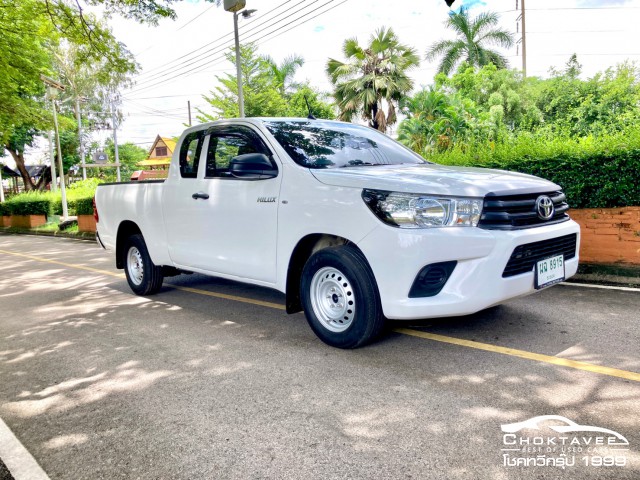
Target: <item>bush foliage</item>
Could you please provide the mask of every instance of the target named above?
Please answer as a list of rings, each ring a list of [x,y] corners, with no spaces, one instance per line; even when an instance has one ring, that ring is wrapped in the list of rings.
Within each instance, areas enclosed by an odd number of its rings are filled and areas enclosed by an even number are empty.
[[[4,212],[8,215],[33,215],[37,214],[52,215],[62,215],[62,210],[61,191],[54,192],[29,192],[20,194],[12,197],[6,202],[0,205],[0,213]],[[72,184],[66,190],[67,202],[69,215],[86,214],[93,214],[93,209],[92,201],[95,194],[95,190],[100,181],[97,179],[89,179]]]
[[[30,192],[23,194],[14,196],[4,204],[5,206],[12,215],[50,215],[52,210],[51,194],[36,192]]]
[[[464,65],[450,78],[443,75],[436,77],[435,85],[418,93],[404,102],[403,111],[407,116],[398,129],[399,140],[428,159],[440,164],[488,167],[510,170],[541,176],[557,183],[566,191],[570,205],[575,208],[595,208],[640,205],[640,108],[640,71],[635,64],[623,63],[584,81],[580,77],[580,65],[573,55],[563,71],[554,71],[549,79],[525,78],[515,70],[496,69],[492,64],[477,70]]]
[[[493,145],[489,143],[477,144],[466,149],[461,146],[442,152],[429,155],[428,159],[440,164],[494,168],[522,172],[542,177],[557,183],[565,190],[571,208],[603,208],[640,205],[640,126],[627,131],[604,136],[575,138],[536,134],[520,135],[508,141]]]

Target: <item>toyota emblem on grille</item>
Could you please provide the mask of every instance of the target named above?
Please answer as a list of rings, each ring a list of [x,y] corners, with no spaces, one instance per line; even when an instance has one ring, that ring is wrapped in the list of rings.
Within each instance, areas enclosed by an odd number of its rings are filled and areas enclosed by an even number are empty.
[[[550,197],[544,195],[538,197],[536,201],[536,210],[538,217],[542,220],[548,220],[552,218],[555,212],[554,204]]]

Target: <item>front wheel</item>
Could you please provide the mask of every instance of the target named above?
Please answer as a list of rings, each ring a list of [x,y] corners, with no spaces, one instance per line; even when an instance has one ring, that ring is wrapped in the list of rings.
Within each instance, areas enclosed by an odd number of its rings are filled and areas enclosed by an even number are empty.
[[[138,295],[151,295],[157,293],[162,286],[163,278],[162,268],[155,265],[150,257],[142,235],[136,234],[128,238],[123,253],[125,256],[124,261],[126,278],[132,291]]]
[[[376,283],[372,271],[362,254],[354,247],[346,245],[322,249],[311,256],[304,267],[301,280],[301,294],[304,311],[309,324],[318,337],[324,342],[334,347],[347,349],[360,347],[373,340],[381,332],[385,320],[383,315]]]

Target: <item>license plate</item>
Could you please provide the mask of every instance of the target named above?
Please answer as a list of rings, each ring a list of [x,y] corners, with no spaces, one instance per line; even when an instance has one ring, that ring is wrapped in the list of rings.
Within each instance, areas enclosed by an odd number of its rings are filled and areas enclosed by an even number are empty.
[[[538,261],[536,265],[535,276],[535,287],[538,289],[544,288],[563,281],[565,278],[564,255],[558,255]]]

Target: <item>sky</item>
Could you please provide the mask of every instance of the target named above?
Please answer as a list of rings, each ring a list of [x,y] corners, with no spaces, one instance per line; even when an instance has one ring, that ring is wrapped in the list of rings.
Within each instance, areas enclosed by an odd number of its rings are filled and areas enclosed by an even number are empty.
[[[141,25],[118,17],[110,18],[109,23],[117,39],[125,44],[135,56],[141,67],[133,88],[121,92],[121,108],[125,118],[118,131],[119,144],[129,141],[148,148],[158,134],[168,137],[179,135],[188,121],[187,101],[191,102],[193,123],[199,109],[208,110],[202,97],[217,86],[216,76],[235,73],[235,66],[221,57],[233,44],[233,14],[202,0],[186,0],[173,4],[178,16],[176,20],[162,20],[158,26]],[[355,37],[364,45],[379,27],[392,27],[402,43],[416,48],[422,60],[421,66],[411,72],[416,90],[432,83],[437,63],[424,60],[426,49],[437,40],[454,37],[444,26],[450,10],[442,0],[246,0],[246,8],[257,10],[249,19],[239,19],[241,42],[256,41],[259,54],[270,55],[278,62],[294,53],[301,55],[306,62],[296,75],[296,81],[308,81],[315,87],[327,92],[332,89],[324,69],[328,58],[343,60],[342,46],[345,39]],[[562,68],[572,54],[576,53],[583,68],[583,77],[587,77],[625,60],[640,61],[640,44],[637,31],[640,20],[640,0],[526,0],[527,74],[546,78],[551,67]],[[451,8],[467,7],[473,16],[487,9],[499,13],[502,27],[513,32],[516,39],[522,37],[518,20],[522,0],[456,0]],[[505,52],[512,67],[522,69],[521,48],[517,46]],[[29,163],[45,162],[46,141],[33,151]]]

